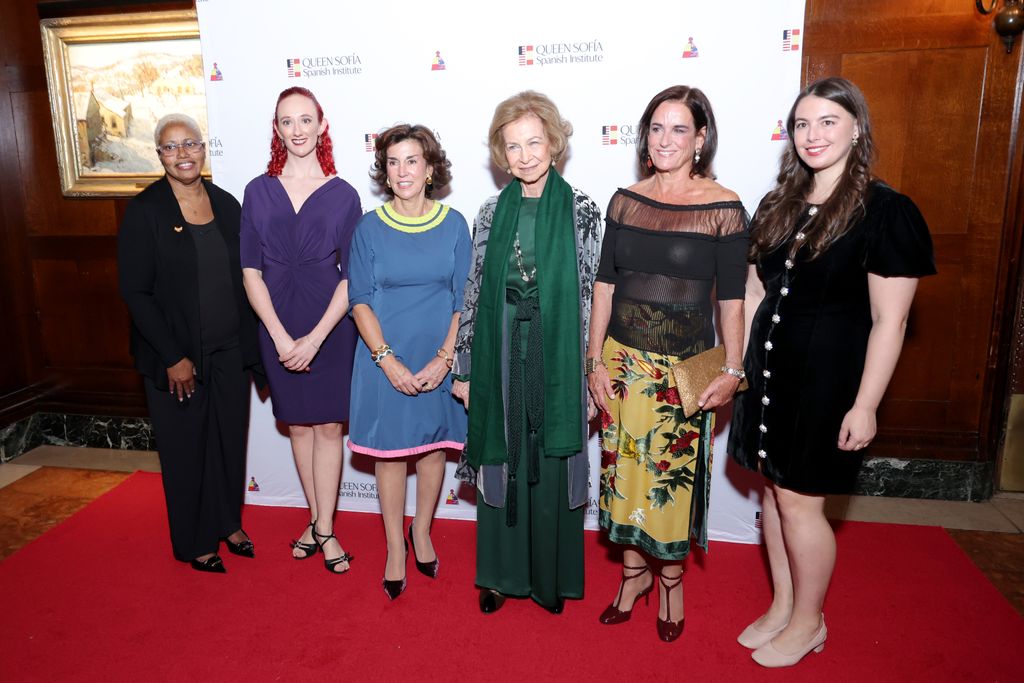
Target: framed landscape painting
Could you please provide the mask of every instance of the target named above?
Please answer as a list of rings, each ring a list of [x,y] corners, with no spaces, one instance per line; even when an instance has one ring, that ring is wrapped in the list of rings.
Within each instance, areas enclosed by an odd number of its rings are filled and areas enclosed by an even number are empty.
[[[203,67],[195,11],[178,11],[47,19],[40,22],[62,191],[65,196],[132,196],[163,175],[153,136],[156,123],[163,115],[176,112],[191,115],[199,124],[204,140],[208,139]]]

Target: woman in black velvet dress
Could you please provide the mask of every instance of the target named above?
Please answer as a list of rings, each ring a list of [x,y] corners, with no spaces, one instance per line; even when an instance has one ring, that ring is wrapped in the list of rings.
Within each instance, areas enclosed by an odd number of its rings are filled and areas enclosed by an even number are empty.
[[[751,260],[745,301],[749,331],[744,366],[752,388],[738,399],[729,449],[740,463],[768,478],[763,500],[763,526],[774,590],[772,606],[740,635],[739,643],[754,650],[754,660],[767,667],[791,666],[812,650],[821,651],[827,633],[821,608],[835,561],[835,538],[824,514],[824,495],[852,490],[865,448],[876,434],[876,410],[897,363],[918,278],[935,273],[930,236],[920,212],[910,199],[870,176],[873,144],[865,99],[857,87],[843,78],[829,78],[810,85],[798,97],[786,121],[790,144],[783,157],[777,187],[762,200],[751,226]]]

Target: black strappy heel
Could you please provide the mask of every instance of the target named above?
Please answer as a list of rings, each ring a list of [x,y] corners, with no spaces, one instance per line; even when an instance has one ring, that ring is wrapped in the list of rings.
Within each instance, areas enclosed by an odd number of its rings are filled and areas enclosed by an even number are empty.
[[[327,535],[321,534],[316,531],[314,526],[312,531],[313,537],[320,550],[325,556],[324,565],[326,570],[333,574],[342,574],[347,573],[350,569],[345,569],[341,571],[335,571],[334,567],[343,562],[351,562],[355,557],[347,552],[336,558],[327,558],[324,544],[331,539],[337,539],[333,532]]]
[[[319,547],[316,543],[314,538],[314,543],[304,543],[297,539],[291,541],[290,546],[293,549],[297,549],[305,553],[301,556],[295,556],[293,553],[293,559],[300,560],[308,559],[317,554]],[[307,526],[315,533],[315,520]]]

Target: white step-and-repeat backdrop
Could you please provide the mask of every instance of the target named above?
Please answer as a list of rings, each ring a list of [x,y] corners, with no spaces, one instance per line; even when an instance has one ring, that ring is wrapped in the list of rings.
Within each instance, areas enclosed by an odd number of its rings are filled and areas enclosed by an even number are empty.
[[[247,182],[266,168],[275,102],[279,91],[298,84],[314,91],[328,118],[339,173],[359,191],[365,212],[383,201],[368,177],[373,137],[397,122],[423,123],[436,131],[454,166],[451,193],[443,199],[472,220],[484,199],[500,190],[508,176],[490,165],[485,137],[495,105],[511,94],[530,88],[548,94],[575,128],[563,176],[605,207],[615,189],[637,181],[635,150],[637,121],[650,97],[671,84],[686,84],[702,88],[712,102],[719,127],[719,148],[715,169],[720,183],[738,192],[749,212],[772,183],[785,134],[781,124],[799,87],[804,0],[740,1],[726,5],[675,0],[648,0],[637,5],[599,0],[520,0],[506,5],[395,0],[382,4],[312,0],[301,5],[277,0],[197,0],[208,102],[210,160],[216,182],[240,199]],[[275,423],[270,404],[253,395],[245,502],[260,505],[305,506],[283,426]],[[755,543],[759,541],[758,479],[729,462],[725,452],[728,413],[723,411],[715,446],[710,523],[712,539]],[[346,450],[340,509],[378,512],[372,461]],[[452,454],[439,503],[439,517],[475,519],[475,493],[454,479],[456,456]],[[596,435],[592,440],[592,495],[586,518],[588,528],[596,528],[599,450]],[[413,511],[414,482],[411,477],[407,510]]]

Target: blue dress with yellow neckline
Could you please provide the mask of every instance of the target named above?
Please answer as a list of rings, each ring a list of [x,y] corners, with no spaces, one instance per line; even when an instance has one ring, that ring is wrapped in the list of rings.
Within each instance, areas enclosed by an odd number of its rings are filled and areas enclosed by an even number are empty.
[[[461,310],[465,283],[468,275],[472,246],[467,222],[457,210],[435,201],[428,213],[418,218],[399,215],[389,203],[363,215],[356,228],[350,255],[349,293],[350,305],[367,304],[379,320],[385,342],[391,346],[396,356],[414,375],[433,359],[447,336],[453,315]],[[437,389],[409,397],[393,387],[382,370],[374,364],[364,340],[357,343],[352,384],[349,446],[353,451],[379,457],[400,457],[447,448],[461,449],[465,440],[467,421],[464,405],[452,396],[450,372]]]

